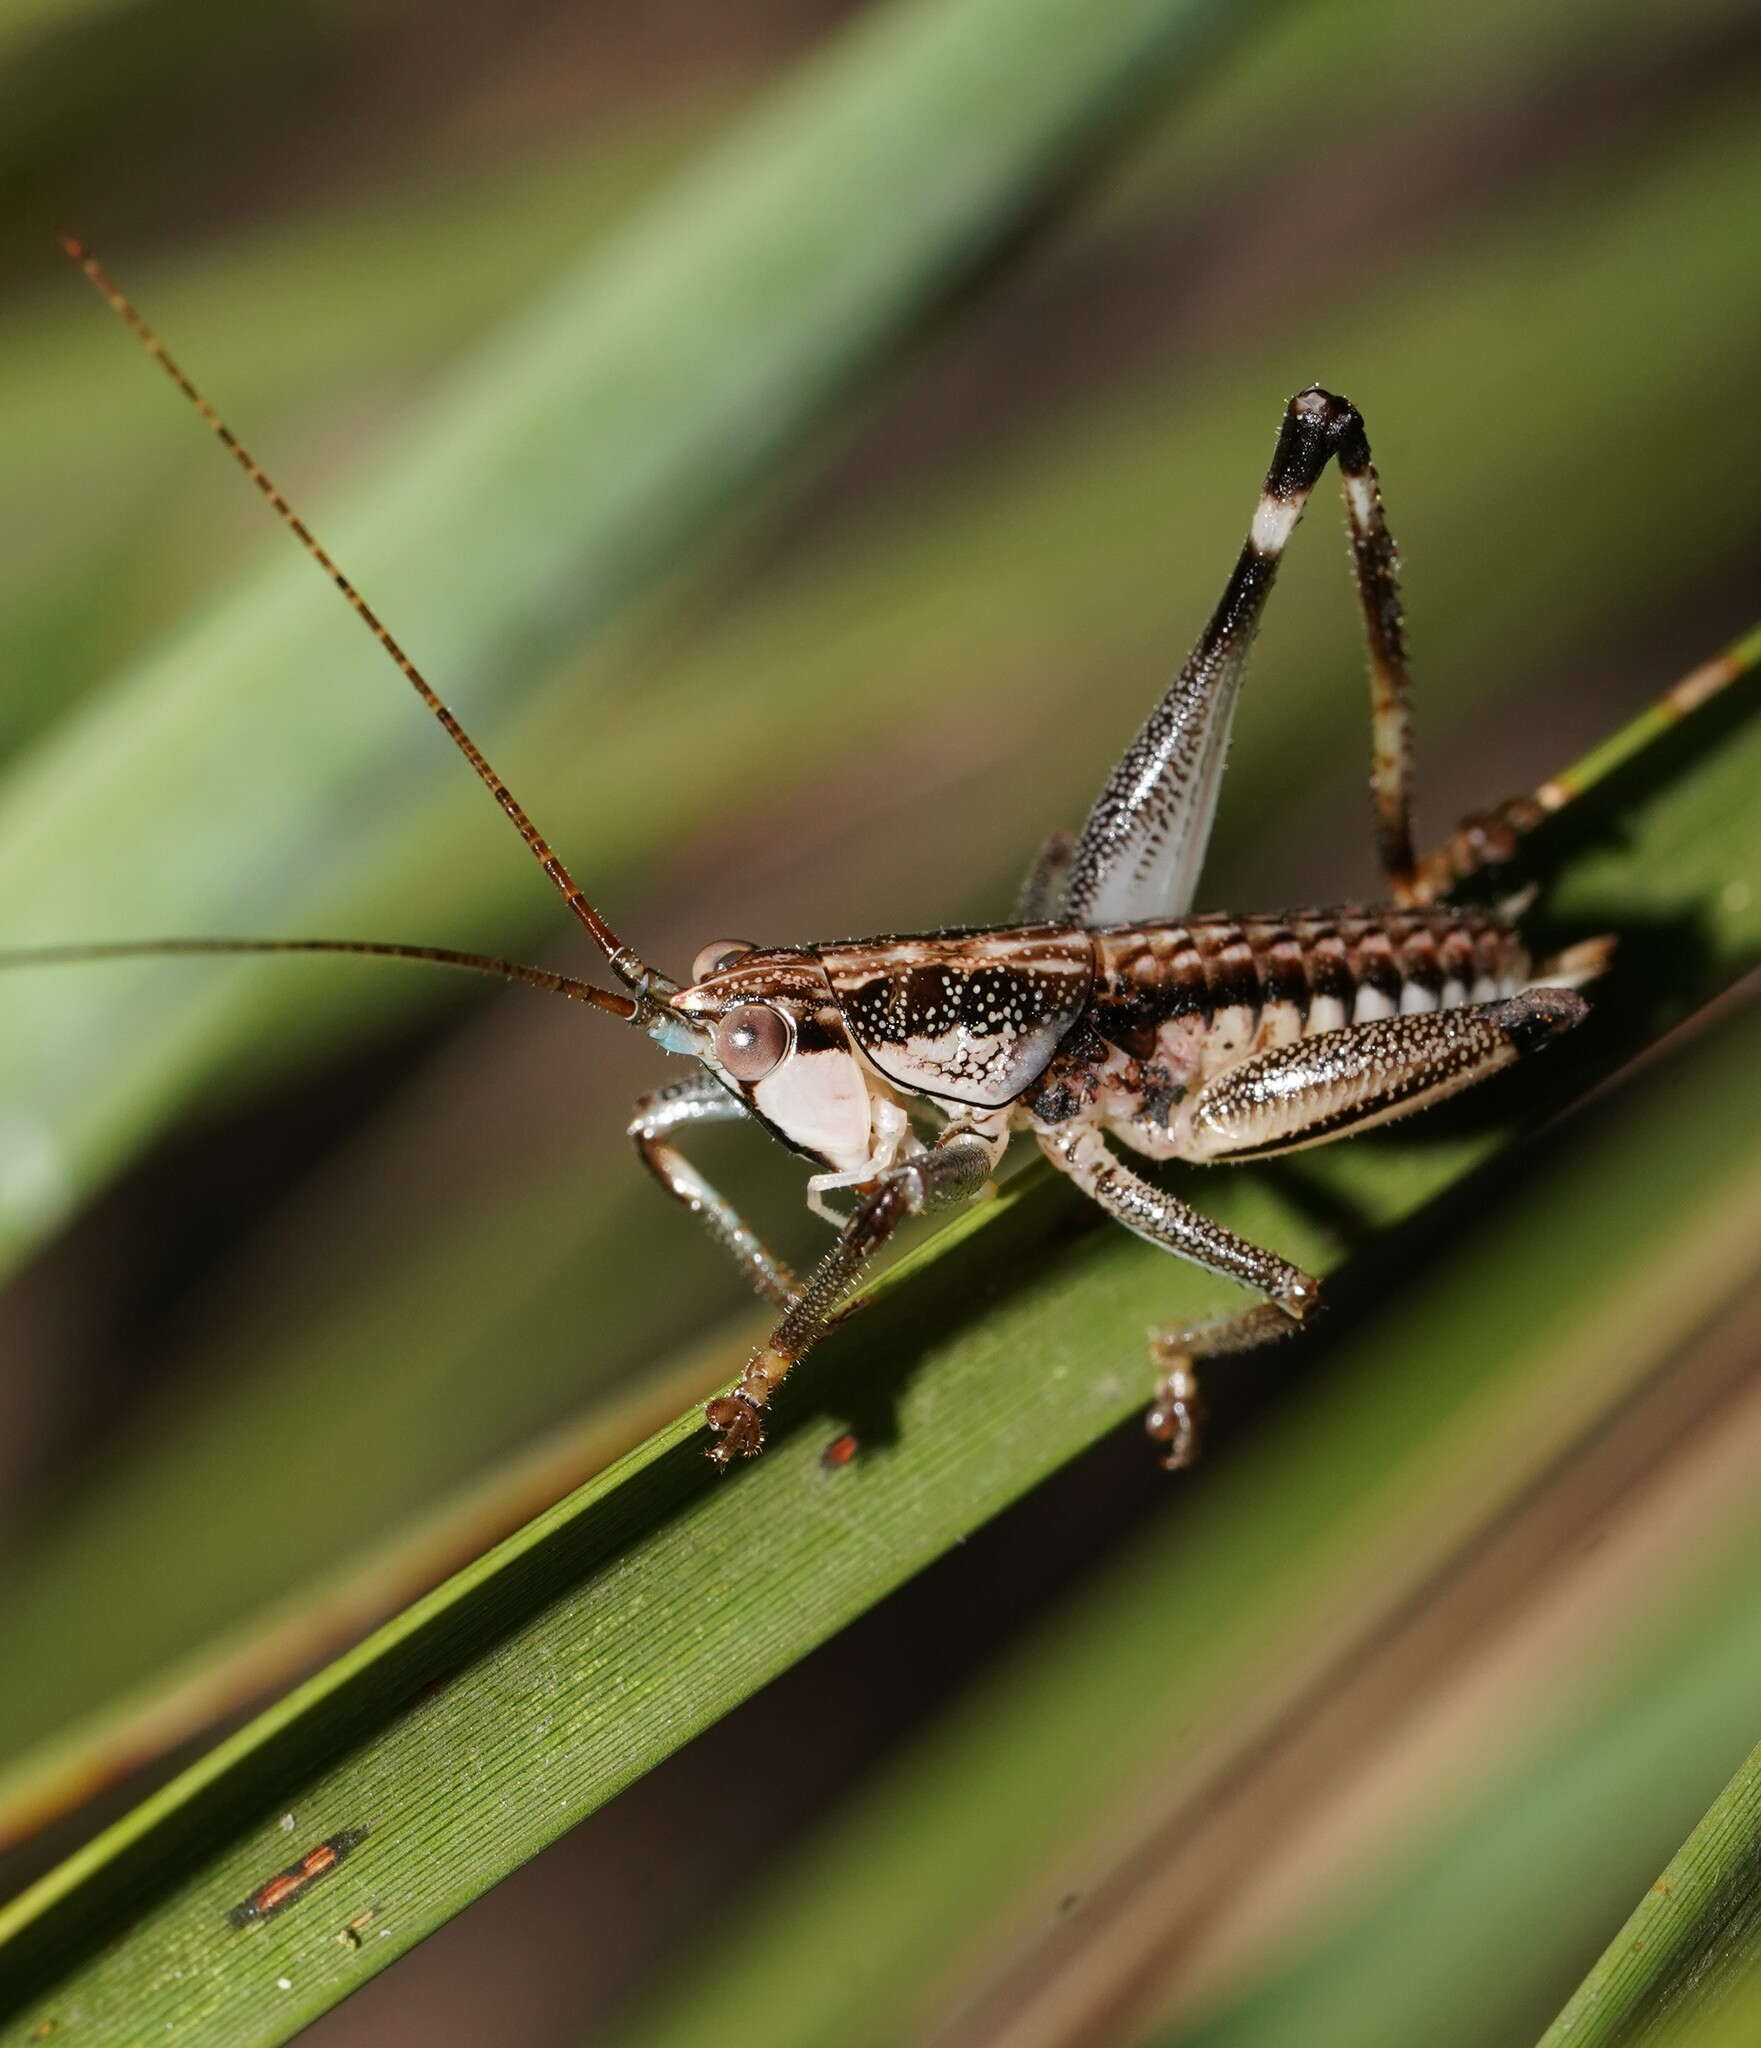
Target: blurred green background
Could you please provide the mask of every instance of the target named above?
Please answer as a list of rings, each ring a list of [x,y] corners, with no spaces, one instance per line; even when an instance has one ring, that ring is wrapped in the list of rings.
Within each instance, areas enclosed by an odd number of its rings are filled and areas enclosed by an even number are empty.
[[[1761,329],[1761,17],[1743,4],[1488,4],[1444,13],[1369,1],[1223,11],[1134,128],[848,385],[729,502],[655,509],[614,604],[571,585],[572,548],[603,574],[619,539],[558,528],[534,617],[496,620],[453,659],[448,610],[531,565],[523,536],[568,482],[503,461],[450,517],[446,552],[360,579],[621,930],[675,973],[713,936],[789,941],[1002,916],[1039,837],[1073,822],[1221,587],[1288,391],[1317,379],[1365,411],[1407,577],[1424,835],[1565,762],[1761,612],[1754,372]],[[323,536],[393,450],[419,449],[428,408],[590,249],[615,247],[653,194],[876,10],[818,0],[606,6],[35,1],[0,22],[8,118],[0,135],[0,417],[5,423],[0,810],[35,821],[1,845],[0,945],[177,930],[183,900],[243,931],[297,902],[305,929],[484,948],[581,969],[580,953],[493,807],[312,574],[311,621],[263,620],[313,648],[313,696],[231,689],[223,749],[194,710],[191,747],[98,761],[130,794],[99,837],[53,828],[58,764],[124,746],[103,693],[171,635],[224,626],[228,589],[293,550],[53,248],[58,225],[85,234]],[[62,1139],[0,1074],[0,1206],[15,1267],[0,1342],[0,1747],[9,1760],[367,1548],[745,1306],[736,1279],[643,1178],[620,1133],[659,1056],[573,1008],[350,963],[291,962],[229,982],[218,1022],[181,1022],[172,979],[83,970],[46,1001],[57,1069]],[[923,1735],[1011,1689],[1005,1656],[1055,1614],[1081,1615],[1135,1541],[1175,1542],[1266,1416],[1289,1413],[1321,1365],[1244,1365],[1210,1469],[1170,1489],[1132,1431],[1110,1439],[534,1862],[312,2031],[322,2043],[585,2039],[623,2014],[635,2039],[660,2038],[680,1962],[777,1886],[786,1904]],[[1346,1774],[1338,1812],[1246,1803],[1225,1866],[1240,1905],[1190,1913],[1173,1887],[1165,1968],[1092,1942],[1051,1991],[1012,1992],[994,1928],[882,2040],[1443,2039],[1423,2002],[1385,2035],[1283,1973],[1353,1932],[1345,1870],[1392,1976],[1405,1938],[1372,1918],[1485,1785],[1516,1801],[1542,1735],[1573,1750],[1592,1802],[1621,1803],[1620,1729],[1591,1723],[1656,1645],[1602,1588],[1573,1603],[1565,1546],[1558,1623],[1465,1600],[1459,1635],[1405,1682],[1407,1767]],[[1362,660],[1330,504],[1310,516],[1262,639],[1203,898],[1259,908],[1372,890]],[[1532,2039],[1761,1726],[1707,1744],[1592,1904],[1532,1967],[1494,2039]],[[736,1132],[703,1156],[798,1256],[815,1242],[790,1163]],[[312,777],[311,838],[215,801],[235,748],[291,788]],[[384,720],[389,773],[321,751],[356,695]],[[1684,1536],[1663,1608],[1737,1569]],[[121,1092],[135,1016],[179,1050]],[[1739,1400],[1757,1324],[1719,1334],[1740,1366],[1693,1368]],[[730,1789],[719,1757],[745,1740],[779,1761]]]

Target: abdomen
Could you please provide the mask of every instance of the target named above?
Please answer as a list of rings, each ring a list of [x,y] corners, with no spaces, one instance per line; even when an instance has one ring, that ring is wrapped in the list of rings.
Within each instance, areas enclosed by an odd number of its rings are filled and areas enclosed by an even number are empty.
[[[1263,918],[1199,917],[1172,926],[1106,929],[1095,934],[1097,976],[1089,1012],[1023,1105],[1036,1122],[1055,1124],[1072,1114],[1099,1117],[1136,1149],[1155,1155],[1164,1151],[1174,1112],[1191,1088],[1254,1052],[1361,1021],[1499,999],[1527,984],[1529,958],[1510,923],[1483,909],[1446,908],[1310,910]]]
[[[1177,926],[1112,930],[1097,933],[1096,1022],[1107,1038],[1141,1037],[1146,1027],[1203,1021],[1226,1038],[1248,1042],[1217,1047],[1236,1058],[1261,1046],[1397,1013],[1434,1010],[1506,996],[1525,984],[1529,960],[1512,926],[1488,911],[1451,907],[1441,909],[1304,911],[1263,919],[1198,918]]]

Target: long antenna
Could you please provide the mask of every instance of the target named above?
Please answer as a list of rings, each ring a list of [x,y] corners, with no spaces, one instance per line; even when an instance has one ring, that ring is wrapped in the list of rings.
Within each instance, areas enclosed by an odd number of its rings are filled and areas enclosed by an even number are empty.
[[[302,953],[348,954],[421,962],[490,975],[591,1004],[627,1022],[639,1016],[638,1001],[605,991],[578,979],[543,968],[452,949],[395,943],[329,939],[269,939],[210,937],[86,943],[0,952],[0,970],[160,955]]]
[[[509,818],[570,909],[607,958],[615,973],[643,999],[663,998],[675,985],[649,967],[613,932],[454,715],[354,585],[287,502],[283,494],[206,399],[92,253],[76,237],[60,235],[63,248],[229,452],[242,471],[329,578],[441,724]]]

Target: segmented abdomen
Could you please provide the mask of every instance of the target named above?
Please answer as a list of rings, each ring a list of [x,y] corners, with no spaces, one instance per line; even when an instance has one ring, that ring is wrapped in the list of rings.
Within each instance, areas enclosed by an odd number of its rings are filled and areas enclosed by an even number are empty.
[[[1097,974],[1091,1018],[1105,1040],[1140,1058],[1150,1057],[1170,1025],[1178,1025],[1205,1071],[1261,1047],[1392,1014],[1454,1007],[1511,994],[1529,978],[1529,959],[1511,926],[1490,912],[1450,907],[1442,909],[1302,911],[1274,918],[1195,918],[1177,926],[1107,930],[1096,934]]]

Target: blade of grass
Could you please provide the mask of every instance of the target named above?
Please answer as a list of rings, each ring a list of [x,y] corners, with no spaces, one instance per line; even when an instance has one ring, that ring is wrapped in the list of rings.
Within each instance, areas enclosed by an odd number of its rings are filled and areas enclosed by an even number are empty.
[[[1753,2019],[1756,2003],[1747,1994],[1761,1968],[1761,1753],[1752,1751],[1646,1894],[1544,2036],[1542,2047],[1607,2048],[1674,2034],[1676,2025],[1697,2042],[1699,2025],[1712,2026],[1720,2002],[1738,1996]],[[1746,1588],[1752,1615],[1757,1588],[1752,1581]]]
[[[288,1683],[326,1656],[334,1654],[630,1453],[666,1422],[702,1404],[727,1378],[727,1361],[738,1340],[723,1336],[694,1350],[667,1369],[595,1403],[579,1420],[497,1467],[317,1584],[303,1583],[285,1599],[252,1613],[243,1626],[153,1674],[151,1680],[9,1763],[0,1776],[0,1853],[11,1849],[107,1788]]]
[[[954,1260],[920,1261],[832,1346],[758,1467],[721,1486],[700,1455],[698,1418],[690,1414],[429,1596],[196,1765],[0,1914],[0,1994],[28,2025],[76,2011],[92,2028],[153,2033],[172,2012],[186,2040],[280,2041],[1138,1404],[1144,1323],[1214,1303],[1215,1287],[1107,1231],[1076,1229],[1057,1190],[1042,1186],[1003,1199]],[[1698,926],[1700,979],[1617,1016],[1630,1044],[1676,1005],[1720,988],[1757,953],[1759,912],[1723,889],[1733,872],[1761,875],[1761,819],[1732,796],[1761,773],[1761,716],[1741,685],[1565,813],[1582,847],[1617,827],[1620,862],[1645,862],[1651,804],[1697,803],[1720,832],[1680,861],[1673,914]],[[1460,1135],[1319,1155],[1314,1179],[1351,1200],[1370,1229],[1388,1227],[1487,1158],[1490,1139]],[[327,1886],[325,1918],[290,1913],[241,1939],[224,1916],[272,1868],[285,1811],[317,1838],[365,1825],[373,1839]],[[1224,1222],[1330,1268],[1341,1240],[1264,1176],[1242,1172],[1221,1185],[1211,1206]],[[854,1470],[828,1471],[818,1456],[825,1407],[851,1419],[869,1451]],[[373,1944],[340,1948],[329,1932],[371,1896],[379,1919]],[[1289,1486],[1285,1514],[1300,1516],[1301,1488]]]
[[[411,447],[322,527],[389,619],[420,621],[416,652],[444,649],[443,679],[468,716],[527,691],[548,660],[674,559],[733,493],[762,476],[849,379],[1036,208],[1127,116],[1163,90],[1219,13],[1209,0],[902,0],[866,13],[770,101],[457,372]],[[286,546],[230,599],[135,668],[13,769],[0,793],[0,881],[20,944],[82,934],[97,898],[117,933],[298,927],[324,886],[354,868],[372,820],[438,777],[460,773],[307,564]],[[239,1028],[240,1004],[260,968],[200,977],[145,967],[118,972],[102,1006],[71,976],[38,976],[0,1011],[0,1066],[23,1102],[0,1189],[0,1256],[16,1260],[160,1123]],[[194,803],[172,835],[158,828],[183,791]],[[43,859],[56,846],[78,847],[78,861]]]

